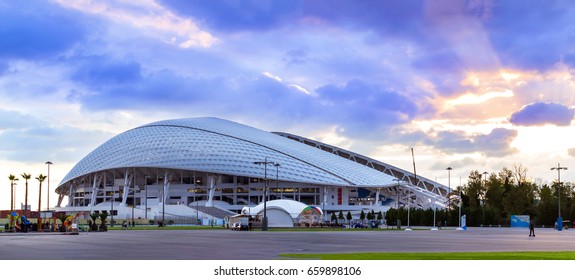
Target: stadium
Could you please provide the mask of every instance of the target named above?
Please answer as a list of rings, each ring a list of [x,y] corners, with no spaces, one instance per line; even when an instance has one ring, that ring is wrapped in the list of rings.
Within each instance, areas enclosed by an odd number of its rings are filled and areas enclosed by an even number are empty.
[[[385,212],[391,207],[414,207],[418,208],[445,207],[450,189],[446,186],[404,170],[359,154],[296,135],[279,132],[269,132],[219,118],[189,118],[159,121],[128,130],[112,138],[95,149],[76,164],[62,180],[55,191],[59,196],[56,211],[87,214],[96,211],[106,211],[112,215],[112,219],[163,220],[189,219],[222,223],[224,218],[239,214],[260,216],[266,202],[270,204],[265,209],[280,216],[285,213],[283,220],[296,219],[302,210],[312,206],[325,219],[334,212],[350,212],[356,217],[363,211]],[[61,205],[67,196],[67,205]],[[270,226],[275,225],[271,216]]]

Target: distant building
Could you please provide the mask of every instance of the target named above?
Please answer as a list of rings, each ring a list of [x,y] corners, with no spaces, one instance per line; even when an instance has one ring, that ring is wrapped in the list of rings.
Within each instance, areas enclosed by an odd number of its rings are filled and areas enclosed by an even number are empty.
[[[217,118],[193,118],[160,121],[131,129],[112,138],[90,153],[73,167],[55,190],[59,197],[56,211],[86,212],[107,210],[113,214],[115,219],[135,218],[140,219],[157,219],[161,216],[211,219],[239,213],[245,206],[254,207],[263,202],[264,186],[268,184],[267,201],[281,199],[293,200],[317,207],[327,214],[340,210],[358,213],[362,210],[385,211],[391,207],[408,205],[408,197],[412,198],[409,204],[413,207],[427,208],[436,202],[440,207],[446,203],[447,187],[409,172],[358,154],[292,134],[267,132],[241,124]],[[65,197],[69,197],[67,205],[61,205]]]

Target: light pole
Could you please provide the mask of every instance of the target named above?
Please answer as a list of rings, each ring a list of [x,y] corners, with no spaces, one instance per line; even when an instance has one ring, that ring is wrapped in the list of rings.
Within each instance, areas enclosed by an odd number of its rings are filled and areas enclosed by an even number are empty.
[[[407,226],[405,230],[406,231],[410,231],[412,230],[410,226],[410,216],[411,198],[411,190],[408,186],[407,204]]]
[[[115,195],[114,190],[115,192],[114,185],[112,185],[111,190],[112,188],[111,195],[111,210],[110,214],[111,218],[111,222],[110,227],[113,227],[114,225],[114,213],[113,206],[115,199]]]
[[[400,227],[400,218],[399,213],[400,195],[400,182],[401,180],[397,178],[394,178],[393,181],[397,181],[397,186],[396,190],[397,194],[397,219],[396,217],[397,225],[398,230]]]
[[[165,193],[165,187],[166,183],[164,181],[162,191],[162,227],[165,227],[165,202],[166,198]]]
[[[325,204],[325,199],[327,196],[326,194],[327,190],[325,186],[323,188],[322,206],[322,207],[323,221],[321,222],[326,223],[326,219]]]
[[[438,230],[438,228],[436,226],[436,210],[437,206],[436,205],[436,201],[434,197],[433,202],[434,208],[433,225],[431,229],[432,230]]]
[[[15,176],[11,174],[9,175],[9,179],[11,182],[11,208],[9,216],[10,216],[10,226],[9,230],[12,231],[13,227],[14,218],[13,215],[15,204],[16,203],[15,198],[14,186],[17,184],[14,182],[19,180]]]
[[[145,190],[145,218],[147,224],[148,222],[147,214],[148,210],[148,196],[147,185],[147,181],[149,177],[150,176],[146,175],[144,176],[145,182],[145,186],[144,184]]]
[[[458,230],[463,230],[463,228],[461,226],[461,210],[462,204],[461,191],[461,187],[458,193],[459,193],[459,225],[457,229]]]
[[[276,199],[277,197],[277,191],[279,188],[279,167],[282,165],[278,163],[275,163],[274,165],[276,168]],[[280,194],[280,198],[281,200],[281,196]]]
[[[132,228],[135,225],[134,220],[134,216],[135,200],[135,183],[134,181],[133,190],[132,189],[133,193],[132,209],[131,213],[132,217],[131,216]],[[134,177],[136,176],[134,173]]]
[[[265,161],[254,162],[252,163],[259,165],[264,165],[264,192],[263,196],[264,208],[264,214],[262,222],[262,231],[266,231],[268,230],[267,209],[266,200],[267,202],[267,190],[268,186],[267,175],[267,165],[270,164],[276,164],[273,162],[269,162],[266,156],[264,160]]]
[[[448,195],[447,193],[448,203],[447,212],[445,216],[445,226],[447,226],[448,217],[448,213],[450,213],[451,207],[451,200],[450,195],[451,197],[450,179],[450,173],[452,169],[451,167],[447,167],[446,169],[448,172]]]
[[[54,164],[50,161],[48,161],[44,164],[46,164],[48,168],[47,179],[48,180],[47,185],[47,211],[49,211],[50,203],[49,205],[50,189],[50,165]]]
[[[481,197],[482,199],[481,205],[482,213],[483,224],[485,224],[485,203],[487,188],[487,178],[488,172],[483,172],[484,177],[484,181],[482,193]]]
[[[558,192],[557,190],[558,196],[558,211],[557,226],[557,230],[561,231],[562,229],[562,218],[561,214],[560,195],[560,190],[561,192],[560,186],[561,188],[560,171],[563,170],[567,170],[567,167],[561,167],[559,163],[558,163],[557,167],[552,167],[551,170],[557,170],[558,174]]]
[[[407,229],[406,227],[405,231],[410,231],[412,230],[410,226],[410,216],[411,198],[411,190],[408,186],[408,195],[407,199],[408,207],[408,212]]]

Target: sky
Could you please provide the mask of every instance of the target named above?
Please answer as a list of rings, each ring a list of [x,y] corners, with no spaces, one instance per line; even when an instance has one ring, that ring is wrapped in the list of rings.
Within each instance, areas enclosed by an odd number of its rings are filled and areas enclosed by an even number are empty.
[[[527,176],[538,183],[553,182],[560,175],[551,169],[559,164],[570,168],[560,173],[561,181],[575,181],[575,39],[575,7],[571,1],[393,0],[344,1],[340,0],[289,1],[117,0],[36,0],[32,1],[3,1],[0,5],[0,179],[0,209],[10,209],[10,173],[21,178],[16,187],[16,205],[23,203],[25,183],[20,174],[47,175],[46,161],[50,161],[50,207],[58,200],[53,190],[74,165],[96,147],[123,131],[158,120],[197,117],[219,117],[269,131],[287,132],[317,140],[362,154],[410,171],[415,158],[417,174],[452,186],[464,183],[471,170],[490,173],[520,165],[527,168]],[[38,198],[38,181],[32,178],[29,182],[29,203],[36,211]],[[46,207],[46,185],[44,181],[42,209]],[[448,177],[447,167],[453,168]]]

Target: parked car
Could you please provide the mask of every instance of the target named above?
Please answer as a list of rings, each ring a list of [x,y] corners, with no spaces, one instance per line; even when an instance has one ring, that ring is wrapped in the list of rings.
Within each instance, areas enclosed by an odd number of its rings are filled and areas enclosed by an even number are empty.
[[[238,230],[239,226],[240,228],[240,223],[238,222],[233,223],[230,227],[232,230]]]
[[[249,230],[248,226],[249,225],[238,222],[236,222],[232,224],[230,228],[233,230],[240,231],[245,231]]]

